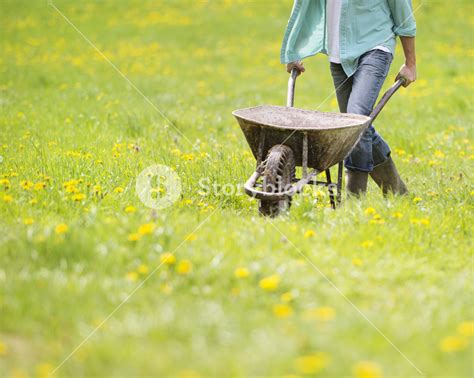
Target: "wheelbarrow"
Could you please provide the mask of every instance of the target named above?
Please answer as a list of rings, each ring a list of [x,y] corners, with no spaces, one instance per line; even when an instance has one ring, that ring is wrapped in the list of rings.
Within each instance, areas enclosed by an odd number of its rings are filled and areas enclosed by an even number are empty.
[[[287,106],[264,105],[236,110],[232,113],[236,118],[256,160],[256,169],[244,185],[245,193],[260,201],[259,211],[262,215],[273,217],[289,209],[292,197],[303,190],[305,185],[322,185],[328,188],[330,203],[333,210],[341,200],[343,161],[357,143],[363,131],[374,121],[390,98],[403,84],[403,78],[397,81],[382,97],[369,116],[355,114],[323,112],[293,108],[296,78],[299,72],[294,68],[291,73],[288,84]],[[337,182],[332,183],[330,168],[338,164]],[[296,167],[302,167],[302,177],[298,179],[295,175]],[[324,172],[326,181],[318,181],[316,175]]]

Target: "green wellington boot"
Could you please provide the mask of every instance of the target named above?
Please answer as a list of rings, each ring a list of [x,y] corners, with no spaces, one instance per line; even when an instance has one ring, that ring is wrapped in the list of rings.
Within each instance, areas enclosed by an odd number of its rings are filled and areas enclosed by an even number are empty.
[[[346,189],[349,194],[358,197],[366,192],[367,188],[368,178],[369,172],[356,171],[346,170]]]
[[[374,168],[370,174],[372,178],[376,183],[382,190],[384,195],[386,195],[390,192],[401,195],[408,193],[407,187],[399,175],[399,174],[391,157],[389,157],[386,161],[379,165]]]

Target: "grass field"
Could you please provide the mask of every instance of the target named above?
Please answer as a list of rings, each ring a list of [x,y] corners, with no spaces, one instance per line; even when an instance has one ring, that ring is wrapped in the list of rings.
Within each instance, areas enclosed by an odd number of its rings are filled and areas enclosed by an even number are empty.
[[[247,1],[53,1],[56,9],[45,1],[1,1],[0,232],[0,376],[96,376],[119,375],[193,376],[306,375],[374,377],[383,376],[472,376],[474,326],[472,245],[473,91],[473,4],[468,1],[416,1],[418,64],[418,82],[395,95],[377,121],[377,128],[393,148],[393,156],[411,192],[404,198],[384,198],[372,182],[366,198],[346,200],[336,212],[328,208],[324,190],[312,191],[294,201],[290,214],[271,220],[257,216],[257,203],[243,194],[225,195],[219,188],[226,184],[241,185],[254,170],[254,159],[231,113],[235,109],[264,103],[282,105],[285,101],[288,76],[279,62],[279,46],[293,2]],[[156,163],[174,167],[183,184],[182,198],[166,210],[154,211],[142,205],[135,192],[135,179],[143,169]],[[337,112],[326,56],[306,60],[307,71],[297,83],[295,106]],[[384,89],[389,87],[403,59],[400,45]],[[203,177],[218,189],[208,193],[199,184]],[[59,11],[78,28],[73,29]]]

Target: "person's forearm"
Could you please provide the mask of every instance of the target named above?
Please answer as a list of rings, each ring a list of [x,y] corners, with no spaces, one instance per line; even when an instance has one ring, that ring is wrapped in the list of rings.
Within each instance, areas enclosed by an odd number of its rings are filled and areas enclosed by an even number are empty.
[[[400,38],[404,52],[405,58],[405,64],[412,67],[416,66],[416,62],[415,41],[415,37],[407,37],[401,36]]]
[[[406,87],[416,80],[416,64],[415,41],[415,37],[405,37],[401,36],[400,39],[403,47],[405,58],[405,62],[402,66],[396,78],[396,81],[403,77],[404,81],[403,85]]]

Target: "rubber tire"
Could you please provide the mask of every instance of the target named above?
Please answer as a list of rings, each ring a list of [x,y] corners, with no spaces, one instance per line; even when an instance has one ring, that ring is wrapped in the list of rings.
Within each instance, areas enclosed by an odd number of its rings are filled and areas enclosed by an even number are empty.
[[[262,188],[263,191],[271,193],[281,191],[290,184],[295,176],[295,163],[293,151],[290,147],[283,145],[276,145],[270,149],[264,162],[264,168]],[[262,216],[275,217],[289,209],[291,205],[291,198],[287,198],[283,200],[260,200],[259,211]]]

